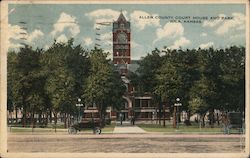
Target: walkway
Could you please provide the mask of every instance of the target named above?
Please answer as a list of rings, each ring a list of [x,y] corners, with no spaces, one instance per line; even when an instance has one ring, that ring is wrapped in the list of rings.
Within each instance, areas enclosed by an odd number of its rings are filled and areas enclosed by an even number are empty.
[[[135,125],[130,125],[130,122],[123,122],[123,123],[121,126],[117,121],[116,127],[114,129],[113,133],[118,133],[122,134],[131,133],[145,133],[147,132],[137,126]]]

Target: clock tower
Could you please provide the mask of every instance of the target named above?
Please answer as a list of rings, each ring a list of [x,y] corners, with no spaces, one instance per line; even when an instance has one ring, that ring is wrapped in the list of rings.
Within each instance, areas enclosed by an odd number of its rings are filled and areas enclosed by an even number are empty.
[[[112,29],[113,35],[113,62],[117,67],[121,75],[123,76],[127,75],[128,70],[127,69],[127,64],[130,64],[131,59],[130,56],[130,41],[131,37],[130,30],[130,22],[126,20],[126,19],[122,13],[123,12],[121,12],[118,19],[116,19],[118,20],[113,22],[113,31]]]

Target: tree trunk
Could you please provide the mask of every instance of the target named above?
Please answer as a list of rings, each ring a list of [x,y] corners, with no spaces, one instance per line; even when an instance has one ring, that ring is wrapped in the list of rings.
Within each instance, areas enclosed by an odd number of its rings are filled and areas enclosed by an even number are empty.
[[[163,126],[165,127],[166,126],[165,117],[165,105],[163,105]]]
[[[27,115],[26,117],[27,113],[26,105],[25,98],[27,97],[23,96],[22,99],[23,113],[22,119],[23,127],[26,127],[27,119]]]
[[[15,109],[15,121],[16,119],[15,123],[18,123],[18,110],[16,106]]]
[[[54,112],[54,121],[55,133],[56,131],[57,119],[57,112]]]
[[[50,109],[50,114],[49,112],[50,118],[50,123],[52,123],[52,111]]]
[[[187,112],[187,120],[190,122],[191,113],[189,109]]]
[[[67,117],[67,128],[70,127],[71,121],[71,114],[68,114]]]
[[[34,131],[35,124],[34,111],[32,111],[32,113],[31,118],[32,116],[31,120],[32,132]]]
[[[41,126],[42,123],[42,116],[41,112],[39,112],[39,116],[38,121]]]
[[[34,111],[32,111],[31,116],[31,122],[30,127],[33,128],[34,128]]]
[[[45,122],[46,127],[48,124],[48,118],[49,120],[48,116],[49,116],[48,112],[46,112],[45,117],[46,117]]]
[[[99,119],[100,127],[103,123],[103,112],[102,105],[99,105],[98,108],[99,115]]]
[[[214,126],[214,109],[210,109],[209,112],[209,124],[212,129]]]
[[[219,114],[218,113],[216,114],[217,118],[217,125],[219,126],[220,125]]]
[[[63,121],[64,119],[64,128],[67,128],[67,124],[66,126],[67,122],[66,113],[64,113],[63,117],[64,117]]]
[[[22,119],[23,127],[26,127],[27,115],[26,117],[27,113],[25,105],[23,109],[23,114]]]
[[[207,114],[203,114],[202,117],[202,126],[204,129],[205,125],[205,115]]]
[[[173,116],[173,128],[176,128],[176,107],[174,107]]]
[[[162,113],[162,109],[159,107],[158,117],[159,121],[159,125],[161,125],[161,118],[162,114],[161,116]]]

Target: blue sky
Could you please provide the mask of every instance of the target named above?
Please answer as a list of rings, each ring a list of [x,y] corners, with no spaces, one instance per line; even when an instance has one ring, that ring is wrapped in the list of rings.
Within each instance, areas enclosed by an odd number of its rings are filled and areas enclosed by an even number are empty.
[[[74,45],[80,44],[85,48],[92,49],[95,43],[100,44],[103,49],[112,53],[112,39],[111,26],[106,26],[95,24],[98,22],[111,22],[118,19],[121,9],[126,18],[131,22],[131,33],[132,59],[138,59],[150,52],[156,47],[163,50],[164,46],[173,50],[180,47],[185,49],[187,48],[191,49],[200,47],[205,48],[212,46],[215,48],[224,48],[233,45],[245,46],[245,4],[190,4],[186,5],[168,4],[25,4],[9,4],[9,25],[8,46],[10,50],[18,50],[22,45],[19,43],[26,43],[36,47],[47,49],[52,44],[55,39],[58,42],[64,42],[71,37],[75,39]],[[187,17],[191,18],[186,20],[193,20],[193,16],[207,19],[189,23],[185,22],[182,18]],[[172,18],[176,20],[181,18],[181,22],[171,22],[166,17]],[[209,19],[212,17],[220,17],[217,19]],[[159,15],[166,18],[159,19]],[[95,41],[96,37],[102,41]],[[148,16],[154,17],[147,20]],[[225,21],[224,17],[230,18]],[[97,26],[101,30],[96,30]],[[97,37],[96,33],[101,35]]]

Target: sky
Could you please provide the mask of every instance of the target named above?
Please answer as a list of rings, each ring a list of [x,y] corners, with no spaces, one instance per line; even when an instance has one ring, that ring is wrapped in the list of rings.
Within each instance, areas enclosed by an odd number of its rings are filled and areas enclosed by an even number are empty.
[[[25,43],[31,45],[35,48],[38,47],[47,50],[53,43],[55,39],[58,42],[66,42],[69,38],[74,38],[74,45],[81,45],[87,49],[93,49],[96,42],[106,51],[112,53],[112,25],[102,25],[96,24],[102,22],[114,22],[122,11],[127,20],[131,21],[131,58],[135,60],[145,56],[157,47],[160,49],[176,49],[180,48],[187,49],[208,48],[210,47],[219,48],[225,48],[233,45],[242,46],[246,45],[245,36],[246,27],[245,24],[245,4],[153,4],[9,4],[8,45],[9,50],[17,50],[24,45],[20,43]]]

